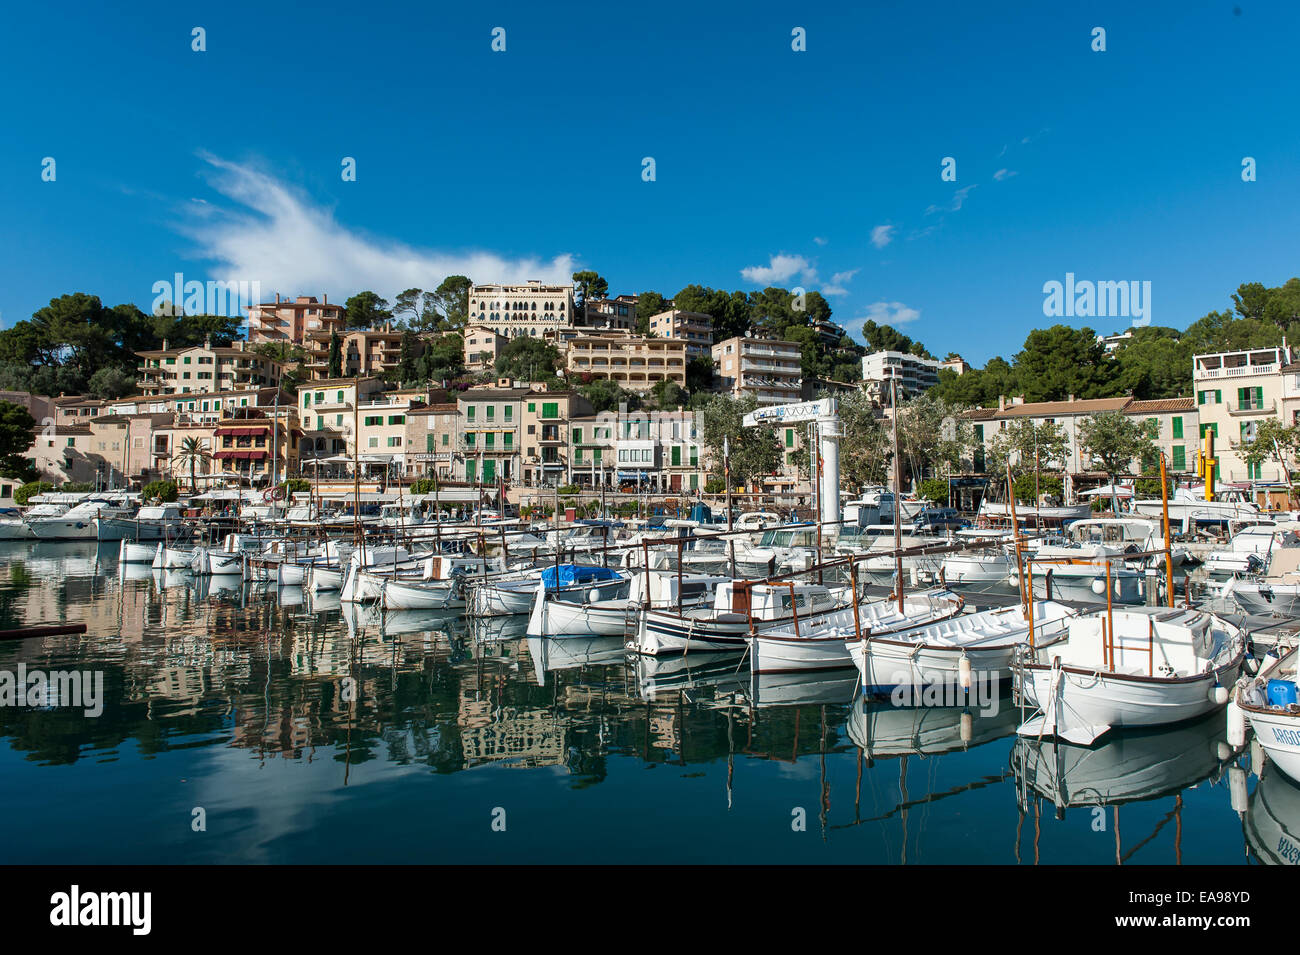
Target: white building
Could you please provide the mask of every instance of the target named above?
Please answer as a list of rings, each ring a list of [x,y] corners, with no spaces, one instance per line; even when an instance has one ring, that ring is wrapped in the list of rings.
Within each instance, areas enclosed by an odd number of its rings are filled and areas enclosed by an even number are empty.
[[[505,338],[528,337],[542,338],[546,332],[574,326],[574,285],[544,285],[536,280],[522,285],[473,285],[470,290],[468,324],[488,327]]]
[[[887,396],[890,392],[890,381],[897,379],[900,399],[910,398],[938,384],[938,371],[944,362],[895,351],[878,351],[862,357],[863,381],[882,383],[881,394]]]

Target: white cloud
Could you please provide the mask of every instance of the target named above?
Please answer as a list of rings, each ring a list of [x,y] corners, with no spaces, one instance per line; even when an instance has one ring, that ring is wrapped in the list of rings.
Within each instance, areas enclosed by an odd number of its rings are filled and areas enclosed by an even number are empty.
[[[831,280],[833,284],[840,284],[847,283],[861,270],[856,268],[849,271],[834,273]]]
[[[447,275],[462,274],[477,282],[516,282],[534,278],[547,282],[569,282],[577,263],[573,254],[510,259],[488,250],[452,252],[417,248],[393,239],[365,236],[335,221],[332,212],[262,171],[205,154],[202,158],[212,167],[211,186],[230,203],[222,207],[197,200],[188,206],[176,228],[196,241],[198,256],[217,262],[217,279],[260,281],[263,292],[350,294],[368,288],[390,299],[397,293],[410,287],[435,288]]]
[[[825,246],[829,240],[823,237],[814,237],[813,242],[819,246]]]
[[[843,296],[849,294],[846,285],[861,269],[853,269],[847,271],[834,273],[829,283],[820,289],[822,296]]]
[[[866,314],[847,322],[846,328],[860,337],[862,328],[866,321],[870,320],[879,325],[889,325],[895,327],[906,325],[918,319],[921,314],[919,310],[897,301],[892,302],[878,301],[866,307]]]
[[[886,224],[873,227],[871,234],[871,242],[877,248],[883,248],[889,244],[893,240],[896,227],[892,225]]]
[[[1002,181],[1018,174],[1016,171],[1012,171],[1005,168],[1001,168],[995,172],[993,178],[997,181]]]
[[[741,270],[742,277],[747,281],[766,286],[787,281],[797,275],[801,275],[805,281],[812,282],[816,280],[817,273],[805,257],[798,255],[788,255],[783,253],[771,256],[767,266],[754,266],[746,267]]]
[[[956,190],[950,203],[946,206],[931,205],[927,209],[925,214],[929,215],[940,212],[948,211],[955,212],[961,209],[970,192],[976,188],[978,184],[973,184]]]

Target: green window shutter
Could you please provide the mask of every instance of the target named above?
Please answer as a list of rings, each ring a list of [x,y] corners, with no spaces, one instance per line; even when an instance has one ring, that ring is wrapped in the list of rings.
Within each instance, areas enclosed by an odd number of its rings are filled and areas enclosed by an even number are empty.
[[[785,437],[786,439],[786,447],[791,449],[794,445],[794,434],[793,429],[786,429]]]
[[[466,461],[465,468],[466,480],[471,482],[475,480],[476,476],[476,468],[477,462],[471,458]]]
[[[473,422],[475,419],[475,406],[471,405],[467,407],[467,411],[466,416],[468,421]]]
[[[434,439],[434,435],[430,432],[427,436],[426,447],[426,451],[430,453],[434,451],[435,444]]]
[[[493,449],[495,445],[495,432],[487,432],[485,435],[485,448],[489,449]]]
[[[449,435],[445,433],[442,436],[442,440],[441,442],[443,447],[447,447],[449,444]]]
[[[483,482],[488,483],[495,481],[495,460],[488,459],[483,462]]]
[[[1172,468],[1179,470],[1184,470],[1186,466],[1186,458],[1184,445],[1177,445],[1172,448]]]
[[[974,426],[975,438],[982,443],[984,439],[984,426],[981,424]]]
[[[602,463],[602,449],[598,448],[593,449],[593,463],[598,466]]]
[[[303,400],[303,404],[304,408],[310,407],[311,401],[311,393],[304,393]]]
[[[337,404],[343,404],[345,400],[344,396],[345,392],[342,389],[337,392]]]
[[[1183,438],[1183,420],[1181,416],[1176,416],[1171,419],[1172,423],[1172,438],[1179,439]]]
[[[1206,393],[1205,391],[1197,391],[1197,405],[1204,405],[1205,401]]]
[[[513,434],[509,432],[503,433],[503,443],[505,448],[512,448],[513,444]]]
[[[486,418],[489,422],[494,419],[495,411],[495,406],[491,405],[486,407]]]
[[[1216,389],[1214,392],[1215,397],[1214,402],[1216,404],[1222,404],[1222,391]]]
[[[536,409],[536,406],[534,402],[530,402],[528,405],[528,413],[534,413]]]
[[[1159,433],[1159,424],[1158,419],[1154,417],[1146,418],[1146,420],[1148,431],[1154,431],[1157,436]]]
[[[558,418],[558,403],[544,403],[543,408],[542,417],[545,419]]]
[[[672,466],[680,466],[681,462],[681,447],[678,445],[674,445],[671,450],[671,460]]]
[[[1248,422],[1240,422],[1240,433],[1239,437],[1242,442],[1246,442],[1248,440],[1249,424]]]
[[[504,407],[504,420],[508,422],[512,421],[513,415],[513,407],[509,405]]]
[[[573,444],[578,445],[582,443],[582,429],[578,428],[572,428]]]
[[[698,448],[692,445],[690,456],[690,463],[691,467],[698,467]]]
[[[1237,395],[1239,408],[1244,408],[1249,406],[1249,400],[1248,393],[1249,389],[1245,388],[1237,388]]]

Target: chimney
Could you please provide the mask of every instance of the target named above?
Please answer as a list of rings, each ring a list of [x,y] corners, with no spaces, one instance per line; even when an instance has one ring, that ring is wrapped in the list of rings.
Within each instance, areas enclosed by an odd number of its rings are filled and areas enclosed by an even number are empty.
[[[324,293],[323,298],[323,303],[324,305],[328,305],[328,295]]]
[[[169,342],[165,337],[162,343],[162,350],[167,351],[169,348]]]
[[[210,334],[205,335],[204,347],[211,350],[211,338]]]
[[[1072,392],[1068,397],[1068,401],[1072,403],[1076,401],[1076,397]]]
[[[1003,412],[1006,408],[1006,397],[1003,395],[999,395],[999,399],[998,410]]]
[[[280,303],[280,294],[277,292],[275,295],[275,301],[277,305]]]

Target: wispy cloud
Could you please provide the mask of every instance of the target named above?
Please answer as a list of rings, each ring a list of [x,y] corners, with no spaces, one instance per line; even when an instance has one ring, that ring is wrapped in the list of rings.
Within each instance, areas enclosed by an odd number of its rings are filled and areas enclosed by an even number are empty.
[[[1016,171],[1000,168],[993,175],[994,180],[999,182],[1017,175]]]
[[[904,326],[920,318],[920,310],[897,301],[878,301],[867,306],[864,314],[845,323],[846,330],[861,340],[863,327],[867,321],[872,321],[879,325],[889,325],[895,327]]]
[[[820,246],[825,246],[828,241],[826,238],[818,236],[813,239],[814,243]]]
[[[977,188],[979,184],[973,184],[955,190],[952,198],[947,205],[930,205],[926,210],[926,215],[944,212],[953,212],[960,211],[971,191]]]
[[[871,234],[871,242],[877,248],[883,248],[891,243],[893,240],[896,227],[890,224],[884,224],[873,227]]]
[[[860,270],[855,268],[847,271],[834,273],[829,283],[820,290],[824,296],[843,296],[849,294],[846,286]]]
[[[741,275],[747,281],[766,286],[787,281],[797,275],[802,276],[805,281],[814,282],[817,276],[816,270],[804,256],[781,253],[770,257],[768,266],[750,266],[741,269]]]
[[[264,292],[350,294],[359,289],[371,289],[388,298],[409,287],[434,288],[448,275],[463,274],[478,282],[540,280],[548,282],[568,282],[578,262],[568,252],[550,257],[509,258],[491,251],[443,251],[417,248],[395,240],[364,235],[336,221],[330,210],[260,169],[204,154],[210,184],[226,203],[212,203],[197,198],[186,207],[176,228],[196,243],[198,256],[217,263],[218,278],[258,280]]]

